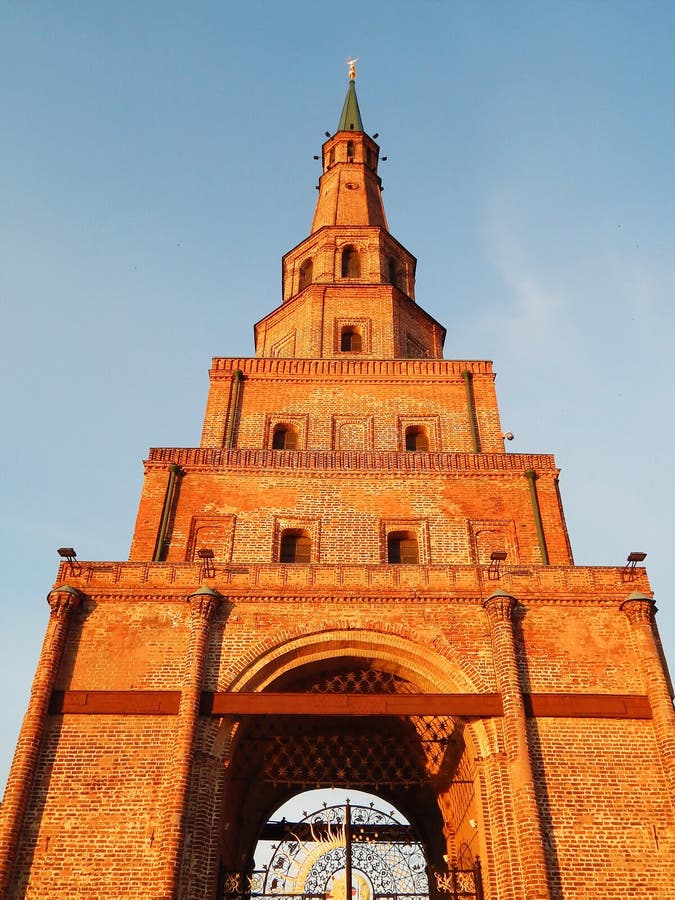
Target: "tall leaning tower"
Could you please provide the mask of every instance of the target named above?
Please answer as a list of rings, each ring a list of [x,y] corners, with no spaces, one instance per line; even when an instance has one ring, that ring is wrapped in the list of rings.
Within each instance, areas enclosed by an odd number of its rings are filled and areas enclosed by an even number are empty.
[[[490,361],[442,359],[445,329],[415,301],[415,257],[390,234],[382,202],[377,143],[363,127],[352,71],[337,129],[324,143],[317,206],[309,235],[283,258],[283,303],[255,326],[255,358],[214,358],[201,442],[196,448],[151,448],[128,562],[64,560],[49,596],[50,621],[0,815],[0,897],[200,900],[261,894],[250,877],[257,839],[284,831],[268,821],[284,800],[309,788],[340,786],[370,790],[403,813],[410,827],[381,826],[391,844],[415,841],[424,859],[420,895],[477,900],[617,900],[628,897],[671,900],[675,891],[675,717],[646,574],[635,557],[623,568],[574,566],[552,455],[505,452]],[[367,853],[351,859],[351,848],[344,859],[346,896],[392,897],[401,890],[381,888]],[[312,894],[297,875],[293,892],[275,877],[265,882],[268,895]],[[348,814],[334,843],[347,848],[358,838]],[[381,838],[368,825],[371,848]]]

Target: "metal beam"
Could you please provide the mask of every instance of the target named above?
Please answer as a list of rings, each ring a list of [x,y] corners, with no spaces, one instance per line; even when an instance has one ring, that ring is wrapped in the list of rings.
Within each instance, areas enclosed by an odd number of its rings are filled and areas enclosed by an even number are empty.
[[[206,715],[237,716],[260,715],[361,716],[447,716],[482,717],[503,716],[502,696],[496,693],[474,694],[351,694],[285,693],[268,692],[254,693],[206,693],[202,694],[201,712]]]

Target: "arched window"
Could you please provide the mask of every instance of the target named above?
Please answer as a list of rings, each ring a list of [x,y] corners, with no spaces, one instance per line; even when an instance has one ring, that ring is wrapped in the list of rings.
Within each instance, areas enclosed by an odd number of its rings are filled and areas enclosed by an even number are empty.
[[[387,538],[387,561],[391,564],[408,564],[415,565],[419,564],[419,551],[417,537],[413,532],[405,531],[396,531],[390,533]]]
[[[399,280],[399,275],[398,271],[397,262],[394,257],[388,257],[388,277],[389,283],[397,287],[400,287]]]
[[[347,326],[342,329],[340,349],[344,352],[360,352],[362,349],[362,336],[355,326]]]
[[[281,563],[288,563],[307,564],[311,562],[311,540],[308,534],[304,531],[297,529],[287,529],[282,532],[280,544],[280,554],[279,558]]]
[[[359,251],[352,245],[346,245],[342,252],[341,274],[343,278],[355,278],[360,277],[361,273],[360,258]]]
[[[405,432],[405,443],[406,451],[416,451],[429,452],[429,439],[425,429],[420,426],[408,426]]]
[[[298,437],[297,431],[289,425],[283,424],[279,424],[274,427],[272,445],[272,449],[279,450],[293,450],[297,449]]]
[[[299,290],[302,290],[312,283],[313,275],[313,263],[311,257],[302,263],[299,270]]]
[[[347,161],[353,161],[354,157],[354,141],[347,141]]]

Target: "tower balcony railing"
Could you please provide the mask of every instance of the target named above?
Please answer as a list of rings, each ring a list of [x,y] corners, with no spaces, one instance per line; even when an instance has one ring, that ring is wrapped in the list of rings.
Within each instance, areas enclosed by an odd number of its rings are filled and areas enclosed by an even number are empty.
[[[224,562],[216,558],[206,567],[201,562],[135,562],[78,561],[74,565],[63,561],[58,572],[58,583],[66,582],[93,594],[110,589],[126,594],[137,590],[145,594],[152,592],[183,595],[205,581],[225,595],[284,597],[292,595],[351,597],[368,596],[430,600],[447,600],[455,602],[479,602],[498,589],[523,599],[579,601],[580,596],[595,602],[621,602],[632,591],[651,592],[646,572],[643,568],[575,566],[505,565],[495,578],[488,565],[428,565],[337,563],[296,564]]]

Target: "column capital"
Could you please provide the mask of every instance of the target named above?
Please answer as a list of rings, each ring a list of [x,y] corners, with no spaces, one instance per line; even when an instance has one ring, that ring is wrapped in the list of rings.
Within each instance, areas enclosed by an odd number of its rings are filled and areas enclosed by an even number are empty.
[[[186,598],[193,616],[197,617],[206,621],[210,620],[220,606],[223,597],[216,591],[207,585],[203,585]]]
[[[621,604],[620,608],[626,615],[632,625],[643,623],[651,624],[654,620],[657,609],[653,598],[636,591],[630,594]]]
[[[517,603],[516,599],[510,595],[498,589],[483,602],[483,607],[493,622],[510,621]]]
[[[58,586],[51,590],[47,596],[47,601],[51,608],[51,615],[56,616],[64,616],[79,606],[82,600],[82,592],[71,586],[66,584]]]

